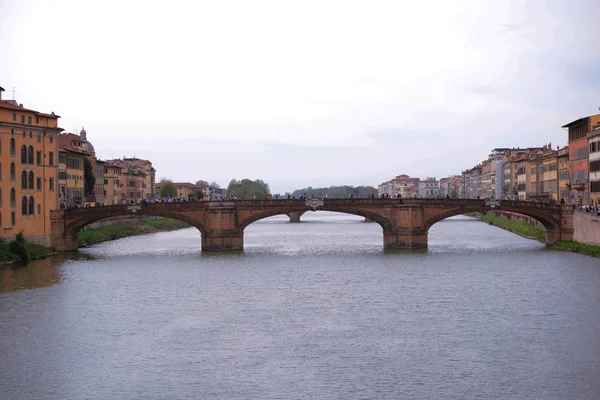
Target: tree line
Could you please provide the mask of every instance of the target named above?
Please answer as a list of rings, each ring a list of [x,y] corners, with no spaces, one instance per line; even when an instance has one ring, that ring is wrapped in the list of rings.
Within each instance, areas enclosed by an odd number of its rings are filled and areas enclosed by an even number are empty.
[[[323,198],[327,196],[329,198],[347,198],[351,195],[356,198],[378,197],[378,190],[371,186],[352,186],[345,185],[341,186],[333,186],[317,188],[310,187],[296,190],[290,194],[297,199],[301,195],[305,195],[310,198],[313,197]]]

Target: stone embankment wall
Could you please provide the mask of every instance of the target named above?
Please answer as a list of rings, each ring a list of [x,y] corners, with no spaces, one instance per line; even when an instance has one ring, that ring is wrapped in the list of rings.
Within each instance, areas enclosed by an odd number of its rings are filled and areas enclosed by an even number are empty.
[[[531,225],[537,227],[541,229],[545,229],[543,225],[540,222],[533,218],[523,215],[510,212],[495,211],[488,213],[508,220],[515,220],[521,223]]]
[[[600,245],[600,216],[594,215],[589,213],[581,212],[576,210],[573,217],[574,229],[574,240],[580,243],[591,245]]]

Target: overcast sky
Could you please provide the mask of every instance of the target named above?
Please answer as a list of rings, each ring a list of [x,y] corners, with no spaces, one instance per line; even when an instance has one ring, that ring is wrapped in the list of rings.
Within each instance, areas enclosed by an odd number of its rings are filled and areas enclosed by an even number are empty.
[[[158,176],[180,181],[215,180],[225,186],[231,178],[262,178],[278,193],[306,186],[378,184],[399,174],[440,177],[458,173],[486,158],[492,148],[566,144],[566,133],[559,127],[575,118],[596,113],[600,103],[600,0],[508,0],[274,1],[31,0],[0,0],[0,86],[5,88],[4,98],[12,98],[12,88],[16,87],[16,99],[27,107],[61,115],[60,126],[70,132],[85,127],[98,155],[104,159],[135,155],[153,161]]]

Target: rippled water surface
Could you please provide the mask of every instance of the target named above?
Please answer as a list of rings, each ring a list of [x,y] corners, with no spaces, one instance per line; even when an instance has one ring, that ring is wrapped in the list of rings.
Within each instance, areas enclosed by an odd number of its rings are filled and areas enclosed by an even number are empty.
[[[464,216],[438,222],[430,231],[428,252],[383,252],[381,227],[352,216],[327,213],[310,213],[298,224],[287,223],[284,216],[253,223],[245,232],[245,252],[222,254],[202,254],[199,233],[194,229],[127,238],[80,251],[77,255],[38,261],[26,267],[0,267],[0,399],[471,399],[599,399],[600,391],[600,260],[553,250]]]

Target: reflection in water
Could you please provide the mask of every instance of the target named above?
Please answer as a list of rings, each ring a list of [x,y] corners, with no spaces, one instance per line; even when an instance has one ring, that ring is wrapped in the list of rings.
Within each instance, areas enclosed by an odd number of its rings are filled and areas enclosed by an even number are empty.
[[[393,399],[404,398],[445,399],[600,399],[600,264],[597,259],[548,250],[544,245],[462,216],[435,224],[430,232],[427,252],[384,252],[381,227],[344,214],[307,213],[300,224],[289,224],[286,217],[276,217],[250,225],[245,232],[245,251],[232,253],[201,253],[199,231],[193,229],[128,238],[85,249],[74,255],[32,263],[26,268],[1,268],[0,319],[0,399],[289,399]]]

